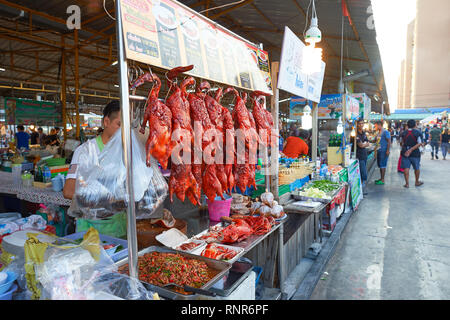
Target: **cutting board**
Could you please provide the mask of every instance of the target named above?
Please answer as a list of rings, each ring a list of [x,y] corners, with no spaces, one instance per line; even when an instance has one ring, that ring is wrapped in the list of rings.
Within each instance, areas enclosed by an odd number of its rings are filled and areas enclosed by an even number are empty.
[[[150,224],[150,219],[145,219],[139,220],[136,223],[137,230],[138,250],[141,250],[150,246],[162,246],[155,238],[156,236],[165,231],[169,230],[169,228],[159,226],[155,226]],[[186,234],[187,230],[187,225],[186,221],[180,219],[176,219],[176,222],[174,227],[181,231],[182,233]]]

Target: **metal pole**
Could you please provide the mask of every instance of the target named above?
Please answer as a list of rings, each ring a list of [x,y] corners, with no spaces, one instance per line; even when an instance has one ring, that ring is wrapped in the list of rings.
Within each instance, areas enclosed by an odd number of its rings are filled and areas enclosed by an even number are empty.
[[[284,256],[284,223],[281,223],[280,227],[279,227],[278,252],[279,250],[278,257],[278,271],[280,287],[281,295],[281,300],[285,300],[286,299],[286,295],[284,292],[285,285],[284,287],[285,278],[283,266],[285,265]]]
[[[74,31],[75,58],[75,97],[76,119],[76,138],[79,139],[80,135],[80,124],[79,105],[78,103],[79,99],[79,59],[78,38],[78,31],[76,28]]]
[[[279,134],[279,90],[277,87],[277,83],[279,67],[279,62],[274,62],[271,64],[271,68],[272,88],[273,92],[271,112],[274,123],[274,127],[275,131]],[[272,176],[266,176],[266,179],[271,179],[270,184],[270,192],[274,195],[275,199],[279,199],[278,171],[279,171],[278,167],[279,155],[279,150],[278,146],[271,149],[270,165]]]
[[[119,77],[121,113],[121,127],[123,151],[123,160],[127,171],[126,182],[126,190],[128,195],[127,218],[127,232],[129,269],[130,277],[138,278],[138,264],[137,247],[136,224],[136,219],[134,203],[133,176],[132,159],[131,131],[129,93],[127,65],[124,49],[125,49],[122,29],[121,10],[121,0],[116,0],[116,29],[117,45],[119,72]]]
[[[64,43],[65,39],[63,34],[61,37],[61,41],[63,45],[62,53],[61,68],[61,77],[62,81],[61,86],[61,95],[62,111],[63,133],[64,141],[67,141],[67,124],[66,96],[66,65],[65,54]]]
[[[311,113],[312,117],[312,147],[311,154],[312,160],[314,163],[317,158],[318,137],[318,107],[316,101],[311,104],[313,105]]]

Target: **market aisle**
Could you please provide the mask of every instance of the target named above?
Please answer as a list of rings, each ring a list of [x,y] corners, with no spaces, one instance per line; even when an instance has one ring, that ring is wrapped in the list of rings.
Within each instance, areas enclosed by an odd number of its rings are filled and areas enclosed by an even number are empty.
[[[344,232],[334,255],[325,269],[328,274],[323,274],[310,299],[450,299],[450,215],[449,204],[450,160],[432,160],[429,152],[422,157],[421,179],[425,184],[418,188],[414,187],[412,171],[410,176],[412,188],[405,189],[403,175],[396,172],[399,152],[396,142],[389,160],[385,186],[374,185],[374,180],[379,178],[379,171],[377,167],[369,182],[367,195],[356,213],[354,213]]]

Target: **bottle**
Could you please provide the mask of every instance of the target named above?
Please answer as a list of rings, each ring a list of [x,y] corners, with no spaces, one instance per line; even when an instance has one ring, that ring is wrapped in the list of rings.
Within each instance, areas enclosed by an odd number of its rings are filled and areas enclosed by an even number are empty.
[[[44,168],[43,179],[44,181],[42,182],[46,183],[51,182],[51,172],[49,168],[50,167],[45,166]]]

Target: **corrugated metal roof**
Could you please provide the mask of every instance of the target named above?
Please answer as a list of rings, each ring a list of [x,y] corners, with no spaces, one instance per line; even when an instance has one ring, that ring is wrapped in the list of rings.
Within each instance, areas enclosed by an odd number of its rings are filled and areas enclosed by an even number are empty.
[[[34,36],[47,39],[50,43],[60,42],[62,33],[67,34],[66,45],[73,46],[73,33],[68,33],[64,22],[68,15],[66,11],[68,6],[75,4],[79,5],[82,11],[82,20],[83,26],[79,33],[80,41],[99,38],[95,34],[102,30],[105,38],[101,41],[83,47],[93,54],[80,54],[80,86],[88,86],[91,90],[118,92],[114,85],[117,80],[117,66],[110,66],[95,72],[91,72],[107,62],[109,36],[113,35],[113,57],[115,57],[115,27],[111,27],[114,22],[104,13],[102,0],[80,0],[76,1],[62,0],[45,1],[25,0],[16,0],[9,5],[7,1],[0,0],[0,27],[8,29],[17,29],[24,33],[28,31],[28,15],[16,21],[7,20],[17,16],[20,11],[16,6],[21,6],[44,13],[57,19],[50,19],[37,15],[32,16],[34,29],[52,29],[48,32],[40,32]],[[281,1],[265,0],[245,1],[244,7],[239,4],[237,9],[229,11],[230,6],[203,13],[230,30],[254,43],[263,43],[264,49],[268,50],[271,61],[279,61],[282,45],[284,26],[287,26],[301,37],[307,21],[305,16],[310,0],[285,0]],[[371,98],[380,88],[382,97],[387,98],[381,61],[374,29],[367,28],[367,20],[370,16],[367,10],[370,5],[370,0],[344,0],[347,4],[354,25],[359,35],[359,40],[346,19],[345,21],[344,44],[344,69],[356,72],[370,68],[362,48],[366,51],[374,74],[358,80],[354,84],[354,92],[366,92]],[[316,8],[320,27],[324,38],[320,45],[324,50],[324,57],[327,64],[323,93],[337,93],[340,75],[341,27],[342,16],[341,1],[333,0],[316,0]],[[15,67],[24,69],[1,74],[3,79],[25,80],[32,77],[34,82],[57,83],[59,66],[56,62],[62,57],[60,51],[47,51],[39,54],[40,59],[38,69],[42,74],[36,73],[36,62],[32,52],[14,56]],[[12,49],[18,52],[34,45],[38,48],[50,50],[59,47],[36,39],[30,42],[4,41],[5,37],[0,34],[0,51],[4,52]],[[198,11],[204,10],[208,1],[212,7],[229,4],[231,0],[214,0],[206,1],[184,0],[180,2]],[[0,63],[9,64],[9,54],[0,54]],[[372,110],[381,111],[381,103],[372,99]],[[105,1],[106,7],[113,14],[114,1]],[[9,38],[25,38],[10,33]],[[73,78],[70,67],[67,71],[68,78]],[[280,99],[288,97],[288,93],[281,93]],[[282,104],[281,108],[287,108],[288,104]]]

